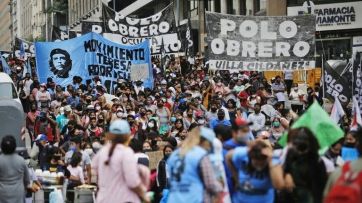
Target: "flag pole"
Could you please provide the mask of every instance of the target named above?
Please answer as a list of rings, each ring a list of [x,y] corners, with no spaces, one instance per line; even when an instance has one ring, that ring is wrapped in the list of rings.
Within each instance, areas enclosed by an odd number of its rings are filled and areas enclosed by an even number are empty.
[[[322,79],[323,83],[322,88],[323,86],[322,90],[323,96],[323,100],[325,97],[325,81],[324,66],[325,60],[324,59],[324,55],[322,52],[322,75],[323,81]]]

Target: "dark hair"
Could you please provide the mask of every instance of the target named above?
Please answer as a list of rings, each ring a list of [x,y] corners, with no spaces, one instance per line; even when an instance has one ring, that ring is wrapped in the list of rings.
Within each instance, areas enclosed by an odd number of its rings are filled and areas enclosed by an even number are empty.
[[[174,147],[177,147],[177,140],[173,137],[171,136],[166,138],[163,140],[167,142]]]
[[[137,139],[133,138],[133,140],[132,138],[129,144],[129,146],[135,153],[142,152],[143,148],[142,142]]]
[[[172,146],[168,144],[164,146],[163,151],[163,155],[165,155],[165,152],[167,148],[173,149],[172,150],[173,152],[175,148]]]
[[[326,182],[328,178],[325,165],[323,161],[319,157],[318,151],[319,147],[318,142],[312,131],[304,127],[303,127],[290,130],[288,134],[288,141],[292,142],[294,147],[290,148],[288,151],[285,163],[285,172],[292,174],[293,179],[300,177],[298,185],[302,185],[309,190],[312,194],[315,202],[322,202],[322,196],[324,187]],[[307,153],[301,154],[297,152],[303,151]]]
[[[105,165],[109,165],[111,157],[112,157],[114,150],[117,144],[123,144],[127,142],[129,137],[130,136],[124,135],[115,135],[115,137],[112,141],[112,143],[111,147],[109,151],[108,158],[108,160],[104,162]]]
[[[50,53],[49,65],[51,68],[50,70],[56,75],[61,78],[65,78],[69,77],[69,71],[71,70],[72,66],[72,61],[68,52],[62,49],[56,48],[58,49],[53,49]],[[62,70],[58,70],[54,67],[53,60],[53,56],[56,54],[61,54],[65,56],[65,59],[66,61]]]
[[[249,160],[247,166],[247,172],[250,174],[254,172],[255,170],[251,163],[252,158],[253,159],[262,160],[267,160],[267,157],[261,153],[264,148],[270,147],[264,142],[259,140],[258,139],[250,149],[248,153]],[[262,171],[265,172],[268,170],[268,167],[267,167]]]
[[[360,157],[362,157],[362,128],[359,128],[356,132],[355,137],[357,141],[356,146],[357,149],[359,153]]]
[[[8,136],[3,137],[1,144],[1,149],[4,154],[13,154],[15,152],[16,148],[16,142],[15,138],[11,135],[6,135]]]
[[[79,152],[75,152],[72,156],[70,161],[70,165],[73,167],[77,167],[78,165],[82,160],[82,154]]]
[[[224,142],[232,138],[232,128],[229,126],[221,125],[217,125],[214,130],[215,133],[218,138],[223,142]],[[221,140],[220,138],[221,135]]]

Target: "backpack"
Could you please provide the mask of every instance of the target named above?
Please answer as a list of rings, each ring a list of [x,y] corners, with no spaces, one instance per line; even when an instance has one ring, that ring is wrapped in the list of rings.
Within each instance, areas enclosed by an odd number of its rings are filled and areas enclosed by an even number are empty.
[[[351,169],[351,164],[352,163],[348,162],[342,167],[342,172],[340,176],[335,183],[329,192],[325,199],[325,203],[361,203],[362,201],[362,171],[358,172],[353,172]]]

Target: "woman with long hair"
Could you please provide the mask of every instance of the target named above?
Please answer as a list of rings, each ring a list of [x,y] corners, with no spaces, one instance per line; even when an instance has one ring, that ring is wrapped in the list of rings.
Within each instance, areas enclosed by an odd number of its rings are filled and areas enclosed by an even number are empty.
[[[118,201],[127,202],[149,202],[149,199],[146,195],[147,187],[142,182],[144,174],[148,171],[138,171],[141,169],[137,163],[137,159],[132,149],[127,146],[130,140],[130,127],[127,121],[118,119],[111,123],[107,136],[110,143],[108,143],[97,153],[93,159],[92,166],[98,177],[98,181],[97,181],[99,189],[97,197],[97,202],[101,203],[105,203]]]
[[[318,203],[322,202],[323,191],[328,177],[327,176],[326,166],[324,162],[320,157],[318,153],[319,148],[319,144],[316,138],[308,128],[302,127],[300,128],[293,129],[288,132],[288,140],[287,140],[289,147],[284,165],[284,171],[286,175],[286,187],[292,192],[285,200],[285,202],[292,203]]]
[[[190,136],[188,136],[180,148],[173,152],[167,161],[168,168],[167,169],[169,176],[170,174],[169,183],[170,191],[167,198],[167,202],[189,203],[190,202],[212,202],[213,198],[219,198],[219,194],[223,191],[221,184],[217,181],[209,158],[207,155],[212,149],[213,140],[216,139],[215,134],[211,129],[203,127],[196,127],[190,132]]]

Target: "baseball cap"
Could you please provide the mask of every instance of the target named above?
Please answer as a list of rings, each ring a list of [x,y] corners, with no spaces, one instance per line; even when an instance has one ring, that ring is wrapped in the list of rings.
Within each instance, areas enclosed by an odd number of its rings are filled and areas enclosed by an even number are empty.
[[[70,105],[66,105],[64,108],[64,112],[65,111],[69,112],[72,111],[72,109]]]
[[[210,143],[214,143],[213,142],[216,137],[215,133],[214,132],[214,131],[209,128],[203,127],[201,127],[200,130],[200,136],[204,138],[210,142]]]
[[[109,128],[109,132],[116,135],[127,135],[131,132],[129,124],[126,120],[118,119],[111,123]]]
[[[44,134],[39,134],[35,140],[36,142],[43,141],[48,141],[47,136]]]
[[[238,117],[240,118],[236,118],[232,124],[232,128],[233,130],[237,130],[242,128],[247,127],[253,124],[252,122],[248,122],[246,119],[242,118]]]

